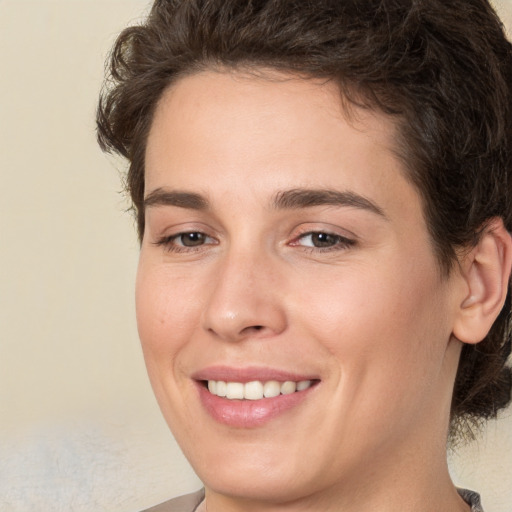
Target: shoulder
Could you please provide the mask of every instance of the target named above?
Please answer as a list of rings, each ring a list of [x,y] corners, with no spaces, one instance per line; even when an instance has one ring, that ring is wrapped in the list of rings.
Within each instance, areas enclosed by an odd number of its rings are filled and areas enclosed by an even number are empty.
[[[204,488],[199,491],[194,493],[181,496],[170,500],[145,510],[141,512],[193,512],[204,499]]]

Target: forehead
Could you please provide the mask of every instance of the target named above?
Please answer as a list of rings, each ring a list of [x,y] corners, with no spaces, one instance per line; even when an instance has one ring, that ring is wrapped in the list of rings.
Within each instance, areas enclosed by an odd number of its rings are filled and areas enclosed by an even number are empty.
[[[283,121],[296,121],[294,128],[301,126],[307,128],[311,122],[336,123],[340,120],[348,121],[353,128],[369,133],[382,144],[393,147],[396,133],[395,125],[389,117],[372,109],[358,107],[343,96],[338,85],[334,81],[311,78],[307,79],[273,70],[265,70],[251,73],[247,72],[231,71],[219,72],[211,70],[201,72],[183,77],[166,89],[158,103],[152,125],[152,133],[162,117],[166,117],[171,109],[189,115],[181,122],[194,123],[215,122],[220,119],[229,119],[235,129],[235,122],[248,118],[265,121],[270,129],[283,127]],[[277,112],[287,114],[292,118],[275,116]]]
[[[182,78],[165,92],[157,107],[148,139],[146,155],[146,194],[157,187],[168,186],[190,189],[215,189],[219,192],[231,193],[235,190],[242,192],[248,185],[252,192],[274,194],[279,188],[309,187],[346,189],[373,195],[376,200],[391,190],[397,204],[404,198],[419,204],[419,196],[412,190],[402,193],[409,185],[402,162],[395,153],[396,125],[384,114],[352,105],[343,100],[337,84],[314,79],[303,79],[274,72],[270,75],[208,71]]]

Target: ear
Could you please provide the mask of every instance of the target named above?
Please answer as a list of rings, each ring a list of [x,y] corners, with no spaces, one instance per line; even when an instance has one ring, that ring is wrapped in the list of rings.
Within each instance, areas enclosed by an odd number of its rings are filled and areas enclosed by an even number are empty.
[[[461,258],[460,265],[462,277],[465,282],[465,294],[459,306],[453,329],[453,335],[463,343],[476,344],[485,338],[502,308],[507,295],[512,263],[512,238],[505,228],[501,218],[494,218],[486,225],[479,242],[472,250]]]

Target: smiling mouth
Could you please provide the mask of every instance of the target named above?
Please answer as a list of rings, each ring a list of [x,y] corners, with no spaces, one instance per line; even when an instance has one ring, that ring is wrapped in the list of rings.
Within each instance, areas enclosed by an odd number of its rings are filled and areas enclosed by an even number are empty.
[[[265,398],[273,398],[282,395],[289,395],[307,390],[318,382],[317,380],[287,381],[282,382],[274,380],[265,381],[235,382],[209,380],[204,382],[204,384],[212,395],[230,400],[261,400]]]

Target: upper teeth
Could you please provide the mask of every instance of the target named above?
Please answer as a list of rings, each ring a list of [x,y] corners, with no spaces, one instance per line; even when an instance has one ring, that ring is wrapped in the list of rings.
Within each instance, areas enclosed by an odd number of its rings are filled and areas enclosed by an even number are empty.
[[[220,397],[224,397],[230,399],[237,399],[258,400],[264,398],[268,398],[275,397],[281,394],[285,395],[293,393],[297,391],[302,391],[310,387],[312,383],[311,379],[297,382],[291,381],[279,382],[274,380],[265,382],[259,381],[253,381],[245,383],[208,380],[208,388],[211,393]]]

